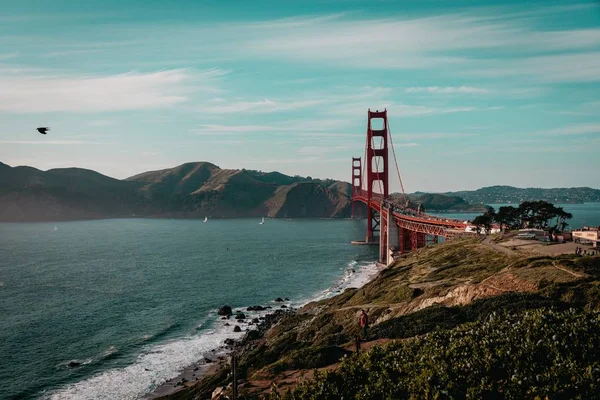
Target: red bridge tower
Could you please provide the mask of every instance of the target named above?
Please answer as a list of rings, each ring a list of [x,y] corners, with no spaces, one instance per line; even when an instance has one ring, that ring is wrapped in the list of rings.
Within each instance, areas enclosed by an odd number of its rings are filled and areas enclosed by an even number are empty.
[[[366,152],[367,176],[367,223],[368,221],[366,240],[367,243],[372,241],[380,226],[380,220],[379,216],[373,209],[370,202],[375,201],[380,202],[384,199],[389,199],[388,158],[388,131],[387,110],[381,111],[377,110],[373,113],[369,108],[368,113],[367,140]],[[375,119],[375,130],[373,121]]]

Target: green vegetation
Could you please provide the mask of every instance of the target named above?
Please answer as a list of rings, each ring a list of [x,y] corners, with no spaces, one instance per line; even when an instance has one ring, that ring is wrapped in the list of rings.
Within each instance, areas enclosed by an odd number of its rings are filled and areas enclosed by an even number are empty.
[[[525,226],[533,228],[549,229],[551,232],[564,230],[567,225],[567,220],[573,218],[572,214],[567,212],[561,207],[556,207],[552,204],[545,201],[526,201],[520,204],[519,207],[505,206],[499,208],[498,213],[490,206],[483,215],[474,218],[473,223],[478,227],[482,226],[487,232],[491,227],[492,222],[497,222],[502,228],[517,229]]]
[[[416,209],[420,206],[422,212],[433,211],[456,212],[465,212],[482,211],[486,208],[480,204],[471,204],[460,197],[434,193],[424,193],[419,192],[408,195],[409,203],[409,207]],[[392,196],[404,202],[404,197],[398,194],[394,194]]]
[[[258,340],[249,344],[239,357],[239,378],[246,380],[239,392],[244,399],[262,399],[273,381],[280,388],[281,396],[285,396],[286,387],[293,387],[314,369],[336,370],[298,387],[289,399],[359,398],[528,398],[585,397],[592,392],[591,379],[600,377],[584,359],[589,348],[594,348],[593,359],[598,359],[597,313],[600,309],[600,257],[552,256],[527,256],[497,252],[475,238],[466,238],[418,250],[383,270],[378,277],[359,289],[348,289],[332,298],[308,304],[296,313],[284,317]],[[367,310],[371,324],[368,340],[393,343],[388,347],[371,350],[359,357],[353,356],[355,336],[359,334],[358,314],[361,309]],[[215,386],[228,387],[232,377],[221,371],[218,378],[210,377],[172,399],[209,398]],[[563,360],[553,366],[557,356]]]
[[[508,313],[493,313],[484,320],[465,324],[449,331],[436,330],[421,337],[389,345],[383,348],[376,347],[363,355],[346,358],[336,371],[315,374],[313,379],[284,394],[273,393],[270,399],[351,399],[484,398],[577,398],[582,399],[596,397],[600,387],[600,315],[575,309],[560,311],[545,308],[532,311]]]
[[[508,186],[491,186],[478,189],[474,191],[461,191],[444,193],[448,195],[460,196],[468,202],[475,204],[518,204],[524,201],[544,200],[548,202],[562,204],[571,203],[600,202],[600,190],[587,187],[567,188],[553,188],[549,189],[535,188],[519,188]]]

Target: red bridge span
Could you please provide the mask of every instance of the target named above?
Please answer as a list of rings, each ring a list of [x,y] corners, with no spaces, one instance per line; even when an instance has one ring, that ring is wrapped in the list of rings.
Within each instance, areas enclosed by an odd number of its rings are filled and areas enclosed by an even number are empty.
[[[362,243],[373,244],[379,243],[379,262],[390,265],[396,256],[432,244],[438,243],[440,237],[447,238],[472,234],[465,231],[467,225],[462,221],[431,216],[411,207],[403,187],[388,122],[387,111],[374,111],[368,110],[367,137],[364,160],[360,157],[352,157],[352,215],[353,219],[355,202],[365,203],[367,211],[367,229],[365,242],[352,242],[356,244]],[[401,194],[390,196],[389,190],[389,147],[391,149],[401,190]]]

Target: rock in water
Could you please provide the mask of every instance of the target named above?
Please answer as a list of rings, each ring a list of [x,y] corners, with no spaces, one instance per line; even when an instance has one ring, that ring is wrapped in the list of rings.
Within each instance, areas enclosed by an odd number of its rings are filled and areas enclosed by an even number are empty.
[[[245,314],[241,312],[238,312],[235,317],[236,320],[242,320],[246,318]]]
[[[233,331],[236,332],[241,332],[241,330],[240,326],[237,325],[235,326]]]
[[[226,305],[222,306],[224,307],[219,308],[218,313],[218,315],[224,316],[228,316],[232,315],[232,309],[230,306]]]
[[[275,302],[283,302],[284,300],[280,297],[279,297],[275,299]]]
[[[247,308],[247,311],[260,311],[265,310],[265,308],[259,305],[254,305],[256,306],[251,306]]]

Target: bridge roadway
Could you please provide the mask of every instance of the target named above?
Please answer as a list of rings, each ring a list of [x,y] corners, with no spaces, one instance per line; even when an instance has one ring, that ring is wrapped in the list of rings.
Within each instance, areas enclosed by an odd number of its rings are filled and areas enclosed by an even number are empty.
[[[362,190],[354,194],[353,201],[360,201],[380,214],[382,213],[382,206],[389,209],[399,227],[426,234],[445,237],[456,235],[456,230],[464,231],[465,225],[463,221],[442,218],[429,215],[410,208],[405,207],[396,202],[383,198],[382,194],[373,193],[369,202],[367,190]]]

